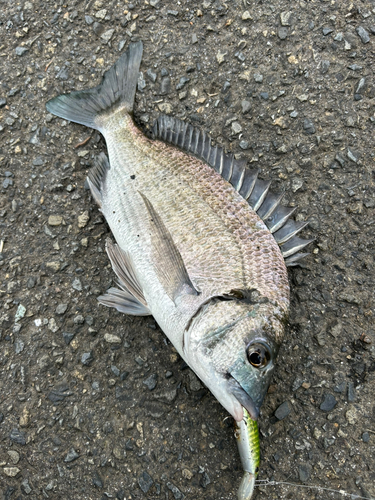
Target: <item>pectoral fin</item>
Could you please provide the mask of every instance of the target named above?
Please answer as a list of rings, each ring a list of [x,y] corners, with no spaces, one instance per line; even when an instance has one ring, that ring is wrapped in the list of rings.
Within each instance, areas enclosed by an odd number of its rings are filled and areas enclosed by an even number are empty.
[[[171,300],[176,301],[177,297],[183,294],[198,295],[199,293],[195,288],[190,279],[181,255],[173,240],[171,235],[161,218],[157,213],[151,203],[146,196],[140,193],[151,218],[152,238],[153,253],[155,257],[155,262],[158,278]]]

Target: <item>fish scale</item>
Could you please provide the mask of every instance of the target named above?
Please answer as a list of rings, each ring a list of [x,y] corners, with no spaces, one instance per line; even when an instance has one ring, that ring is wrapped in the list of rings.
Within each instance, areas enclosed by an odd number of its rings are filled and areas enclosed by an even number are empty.
[[[286,265],[293,265],[306,254],[298,252],[311,242],[295,236],[305,225],[289,219],[294,210],[280,205],[281,197],[269,191],[270,183],[258,178],[258,172],[247,167],[245,159],[239,160],[219,146],[214,146],[208,134],[176,118],[161,115],[154,124],[154,139],[147,138],[131,120],[142,52],[142,42],[133,43],[105,75],[101,84],[91,89],[58,96],[47,103],[47,109],[58,116],[99,130],[105,136],[109,157],[100,154],[88,178],[91,191],[110,227],[116,242],[107,241],[106,249],[118,279],[118,288],[111,288],[98,299],[100,303],[128,314],[153,316],[185,361],[239,424],[248,447],[242,439],[239,448],[246,472],[238,493],[240,500],[249,500],[253,491],[259,455],[256,420],[271,379],[279,347],[283,337],[289,309],[289,288]],[[251,434],[245,429],[255,429]]]

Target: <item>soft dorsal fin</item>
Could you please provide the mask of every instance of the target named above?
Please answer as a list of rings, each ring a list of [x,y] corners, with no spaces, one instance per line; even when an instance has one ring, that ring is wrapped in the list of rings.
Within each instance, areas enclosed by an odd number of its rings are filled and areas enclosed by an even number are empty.
[[[277,195],[269,191],[270,182],[258,178],[258,170],[248,168],[244,159],[237,160],[232,153],[226,153],[221,146],[212,146],[211,136],[198,128],[177,118],[161,114],[154,124],[153,131],[154,138],[174,145],[204,161],[218,172],[223,178],[229,182],[259,215],[272,233],[277,233],[276,240],[281,248],[287,266],[298,265],[298,260],[308,254],[298,252],[314,240],[297,239],[296,234],[307,224],[301,224],[289,219],[295,209],[280,204],[283,195]],[[280,231],[284,226],[284,232]]]

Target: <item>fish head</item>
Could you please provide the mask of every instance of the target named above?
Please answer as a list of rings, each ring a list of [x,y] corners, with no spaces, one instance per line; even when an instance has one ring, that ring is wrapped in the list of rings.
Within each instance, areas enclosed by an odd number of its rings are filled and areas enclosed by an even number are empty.
[[[284,331],[287,307],[281,307],[270,302],[255,304],[248,303],[238,300],[221,300],[217,299],[211,301],[202,308],[190,327],[188,361],[201,379],[224,407],[231,413],[235,420],[240,421],[243,417],[243,407],[247,409],[252,419],[257,420],[259,413],[260,407],[267,392],[275,366],[275,361]]]

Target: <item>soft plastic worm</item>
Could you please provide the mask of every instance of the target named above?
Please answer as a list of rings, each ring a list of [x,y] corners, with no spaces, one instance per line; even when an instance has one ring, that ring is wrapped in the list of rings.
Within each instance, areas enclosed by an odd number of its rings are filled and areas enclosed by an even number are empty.
[[[237,496],[239,500],[250,500],[252,496],[255,484],[255,481],[258,475],[260,460],[260,453],[259,434],[257,421],[252,420],[248,412],[243,407],[243,419],[239,422],[235,422],[235,436],[237,440],[238,448],[242,465],[244,470],[244,475],[241,481]]]

